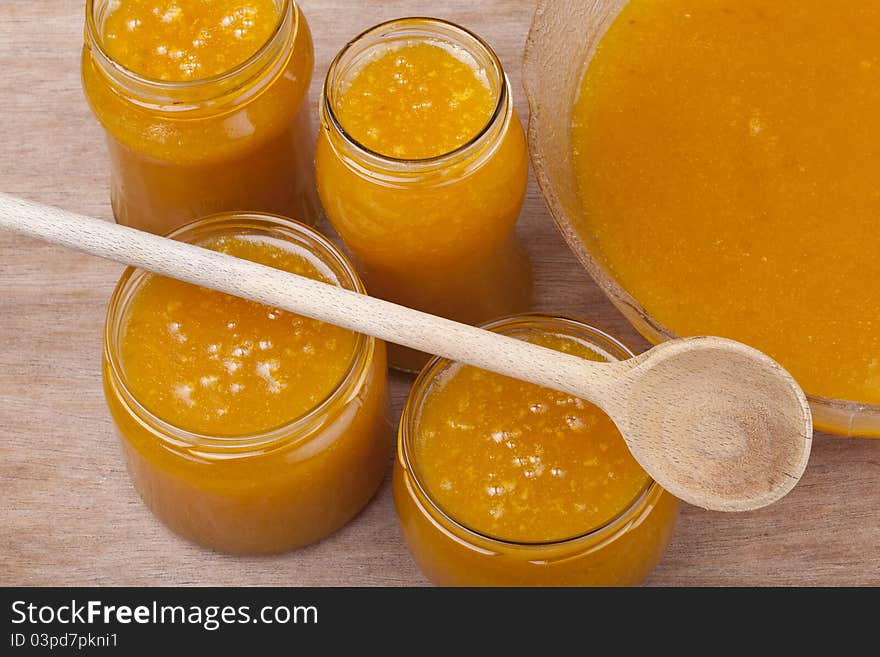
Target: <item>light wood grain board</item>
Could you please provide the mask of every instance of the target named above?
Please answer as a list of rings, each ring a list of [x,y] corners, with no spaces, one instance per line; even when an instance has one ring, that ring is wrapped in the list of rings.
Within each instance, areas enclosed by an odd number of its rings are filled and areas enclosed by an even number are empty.
[[[106,304],[122,267],[32,241],[0,234],[0,585],[426,585],[401,539],[387,482],[367,509],[345,528],[317,545],[269,559],[220,556],[177,538],[151,517],[128,482],[100,386],[100,335]],[[670,549],[648,583],[658,585],[880,585],[880,441],[848,440],[818,435],[805,480],[782,502],[758,512],[728,516],[685,507]],[[0,2],[0,190],[109,220],[108,163],[101,130],[91,116],[80,89],[79,58],[82,40],[83,2],[72,0]],[[522,118],[528,117],[520,86],[520,56],[533,9],[530,0],[387,0],[379,4],[350,0],[301,0],[315,35],[317,68],[312,90],[315,103],[329,60],[348,39],[378,21],[408,15],[431,15],[451,19],[474,29],[495,46],[511,78]],[[532,182],[519,228],[536,268],[536,309],[580,316],[642,350],[646,344],[604,298],[559,238],[537,189]],[[411,380],[398,375],[393,378],[394,409],[400,413]]]

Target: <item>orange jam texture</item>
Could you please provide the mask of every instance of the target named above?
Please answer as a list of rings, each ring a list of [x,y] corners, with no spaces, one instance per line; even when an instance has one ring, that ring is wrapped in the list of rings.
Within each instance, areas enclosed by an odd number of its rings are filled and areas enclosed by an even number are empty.
[[[646,474],[634,460],[611,419],[597,407],[572,396],[467,366],[452,365],[440,374],[425,398],[419,417],[411,462],[428,495],[452,518],[472,530],[502,540],[527,543],[557,541],[578,536],[603,525],[630,507],[650,482]],[[601,360],[590,347],[572,338],[534,331],[524,336],[531,342],[593,360]]]
[[[155,79],[190,83],[170,90],[142,84],[132,90],[130,82],[109,76],[88,40],[82,55],[83,86],[93,112],[106,131],[112,168],[111,197],[114,214],[119,223],[162,234],[205,215],[245,209],[273,213],[314,224],[319,212],[313,172],[314,149],[307,98],[314,62],[311,34],[305,18],[294,4],[290,6],[291,16],[282,16],[274,0],[110,0],[96,37],[109,58],[139,74]]]
[[[525,195],[528,168],[525,137],[517,115],[511,110],[478,146],[424,170],[398,168],[392,173],[344,143],[342,138],[324,128],[319,137],[316,158],[317,183],[326,214],[348,248],[371,295],[474,325],[529,308],[531,297],[530,263],[512,233]],[[367,61],[339,83],[334,109],[343,128],[369,149],[396,158],[424,158],[447,153],[471,141],[492,120],[499,91],[473,58],[460,47],[430,40],[383,44],[362,56]],[[391,345],[390,355],[393,365],[417,371],[429,357]]]
[[[830,4],[822,0],[632,0],[609,30],[587,72],[573,116],[574,163],[584,211],[578,228],[621,284],[660,322],[679,335],[717,334],[741,340],[763,350],[787,367],[810,394],[880,405],[880,185],[880,3],[864,0]]]
[[[250,57],[269,39],[279,19],[279,10],[274,0],[229,0],[221,3],[211,0],[112,0],[103,31],[104,47],[114,60],[136,73],[153,80],[182,81],[212,77],[230,70]]]
[[[468,143],[489,123],[497,102],[488,82],[475,61],[465,53],[451,46],[423,42],[406,44],[390,48],[364,65],[341,95],[336,111],[340,122],[349,135],[366,147],[383,155],[400,159],[423,159],[447,154]]]
[[[358,339],[350,332],[275,309],[158,276],[139,280],[127,302],[125,297],[108,318],[110,331],[119,322],[118,338],[110,336],[104,355],[104,391],[119,435],[133,484],[154,514],[180,535],[219,551],[249,555],[286,551],[318,540],[341,527],[365,505],[383,479],[388,462],[387,362],[382,342]],[[340,285],[340,278],[324,260],[320,252],[286,238],[247,230],[205,239],[200,244],[221,252]],[[141,414],[131,397],[172,427]],[[182,434],[181,429],[208,435],[195,441]]]
[[[123,371],[131,392],[147,409],[170,424],[197,433],[215,436],[242,435],[267,431],[297,419],[319,405],[340,383],[352,363],[356,338],[350,331],[232,296],[163,277],[152,276],[139,288],[128,310],[121,348]],[[328,271],[302,253],[261,237],[218,237],[203,245],[224,253],[327,282],[334,281]]]

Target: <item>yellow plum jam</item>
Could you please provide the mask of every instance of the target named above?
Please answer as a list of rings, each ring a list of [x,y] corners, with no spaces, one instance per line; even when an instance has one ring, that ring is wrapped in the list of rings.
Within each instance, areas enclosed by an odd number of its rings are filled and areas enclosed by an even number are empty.
[[[382,342],[298,315],[164,277],[128,269],[119,284],[108,313],[104,360],[105,390],[134,484],[151,510],[171,528],[190,539],[221,551],[240,553],[277,552],[313,542],[342,526],[365,505],[383,478],[389,449],[385,354]],[[174,236],[213,250],[350,289],[363,291],[355,273],[331,244],[305,226],[271,216],[250,214],[213,217],[185,227]]]
[[[509,83],[496,56],[482,40],[457,26],[431,19],[404,19],[370,29],[342,51],[332,65],[325,83],[322,124],[316,155],[318,189],[327,215],[351,254],[371,295],[471,324],[528,309],[531,297],[531,268],[513,232],[524,199],[528,166],[524,133],[512,105]],[[396,347],[391,350],[392,365],[415,371],[429,360],[426,355]]]
[[[437,359],[423,372],[410,397],[401,425],[395,477],[395,498],[403,531],[414,557],[428,577],[436,583],[454,585],[630,585],[642,582],[665,550],[677,514],[678,502],[654,483],[633,458],[611,419],[597,407],[576,397],[466,366]],[[526,316],[493,323],[491,330],[591,360],[613,360],[630,356],[621,344],[590,327],[571,320],[539,316]]]
[[[858,0],[830,5],[820,0],[631,0],[602,39],[585,75],[573,112],[572,159],[583,207],[575,226],[608,271],[664,331],[680,335],[719,335],[743,341],[769,354],[791,372],[808,393],[820,399],[818,426],[851,433],[858,404],[880,406],[880,263],[877,253],[880,233],[880,32],[880,2]],[[829,400],[851,400],[853,408],[848,417]]]
[[[211,213],[245,210],[275,212],[314,225],[319,211],[312,164],[313,148],[307,94],[313,68],[313,48],[308,23],[292,0],[87,0],[86,38],[82,56],[83,87],[92,110],[106,132],[111,164],[111,202],[118,222],[160,234]]]

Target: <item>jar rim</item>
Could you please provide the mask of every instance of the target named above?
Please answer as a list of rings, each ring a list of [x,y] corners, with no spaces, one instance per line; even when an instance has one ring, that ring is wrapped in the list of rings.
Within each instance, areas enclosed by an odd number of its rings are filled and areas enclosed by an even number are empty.
[[[127,412],[145,429],[175,450],[197,452],[201,454],[246,455],[257,451],[264,452],[284,446],[290,446],[309,437],[310,432],[319,425],[329,409],[354,397],[363,386],[376,348],[376,339],[358,332],[348,368],[334,388],[308,412],[276,427],[264,431],[220,437],[187,430],[160,417],[145,407],[130,390],[122,365],[118,342],[128,303],[152,273],[129,266],[120,277],[109,301],[103,332],[103,354],[115,389],[119,394]],[[338,278],[337,284],[361,294],[367,293],[352,264],[336,246],[317,231],[297,221],[264,212],[229,212],[211,215],[186,224],[167,234],[170,239],[192,238],[195,243],[238,229],[233,235],[266,230],[276,237],[301,240],[299,245],[312,251],[322,263],[330,267]]]
[[[648,501],[664,491],[647,473],[647,481],[630,502],[611,518],[594,528],[567,538],[538,541],[519,541],[500,538],[472,528],[451,515],[435,500],[421,480],[410,453],[409,442],[415,436],[420,407],[431,385],[442,370],[452,364],[450,360],[435,356],[421,372],[412,386],[401,417],[398,440],[398,456],[405,473],[412,482],[421,499],[416,501],[422,505],[426,502],[430,509],[467,539],[499,548],[556,549],[563,547],[579,547],[605,535],[625,528],[642,514]],[[505,317],[483,324],[481,328],[495,332],[510,331],[520,328],[557,329],[563,328],[577,333],[576,337],[585,340],[590,348],[597,348],[603,352],[600,356],[610,356],[616,361],[636,356],[634,352],[617,338],[587,323],[569,316],[544,313],[527,313]],[[608,348],[616,351],[618,355],[607,353]]]
[[[93,54],[97,54],[97,58],[103,70],[112,73],[115,79],[133,88],[148,89],[172,95],[205,87],[220,86],[233,82],[258,65],[267,52],[279,39],[283,37],[288,18],[292,19],[292,34],[296,35],[300,27],[300,10],[295,0],[280,0],[278,21],[267,39],[249,57],[227,70],[215,75],[191,80],[163,80],[144,76],[120,63],[106,51],[97,21],[96,3],[100,0],[86,0],[86,16],[85,27],[87,43]],[[230,91],[224,90],[221,95],[226,95]],[[235,88],[248,82],[244,81]]]
[[[320,109],[326,126],[340,136],[348,146],[378,162],[393,166],[420,167],[436,167],[465,156],[482,144],[497,123],[512,113],[512,104],[509,81],[499,58],[488,42],[474,32],[456,23],[443,19],[420,16],[412,16],[382,22],[365,30],[346,43],[331,62],[324,82]],[[484,126],[468,141],[448,152],[425,158],[398,158],[378,152],[363,144],[345,129],[336,113],[334,88],[338,72],[345,59],[357,45],[373,37],[385,38],[400,32],[404,32],[413,27],[426,27],[444,31],[443,36],[459,38],[457,45],[470,45],[469,52],[475,50],[487,57],[498,79],[498,96],[495,108]],[[436,39],[437,35],[417,37],[424,39]],[[380,46],[378,41],[371,45],[367,49]]]

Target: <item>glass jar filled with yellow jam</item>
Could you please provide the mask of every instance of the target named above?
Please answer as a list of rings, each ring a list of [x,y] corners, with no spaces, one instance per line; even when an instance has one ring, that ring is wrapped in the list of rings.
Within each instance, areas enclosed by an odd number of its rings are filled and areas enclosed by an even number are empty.
[[[463,28],[439,20],[411,18],[390,22],[367,31],[344,48],[332,64],[326,78],[316,159],[318,189],[326,214],[353,257],[370,294],[431,313],[474,324],[528,309],[531,298],[531,272],[528,259],[515,237],[514,228],[523,202],[527,179],[527,151],[523,130],[512,104],[510,86],[499,61],[487,44]],[[417,370],[427,362],[428,356],[391,345],[391,363],[402,369]]]
[[[199,217],[218,212],[250,210],[277,213],[314,225],[318,214],[318,199],[314,188],[313,145],[307,96],[315,59],[308,23],[292,0],[87,0],[85,44],[82,55],[83,86],[92,109],[106,132],[111,162],[111,201],[117,222],[162,234]]]
[[[394,479],[394,496],[402,530],[414,559],[435,584],[462,586],[613,586],[640,584],[657,564],[669,541],[678,513],[679,501],[653,481],[637,464],[611,419],[594,405],[569,395],[436,358],[417,379],[402,417]],[[495,321],[487,329],[592,360],[613,361],[634,355],[622,344],[598,330],[573,320],[537,314]]]
[[[266,306],[130,268],[122,276],[108,307],[103,349],[104,390],[120,438],[132,482],[149,508],[169,527],[186,538],[219,551],[248,554],[281,552],[318,540],[344,525],[366,504],[383,479],[391,449],[385,345],[381,341]],[[352,267],[331,243],[306,226],[267,214],[221,215],[194,222],[173,233],[170,237],[360,292],[365,291]]]

